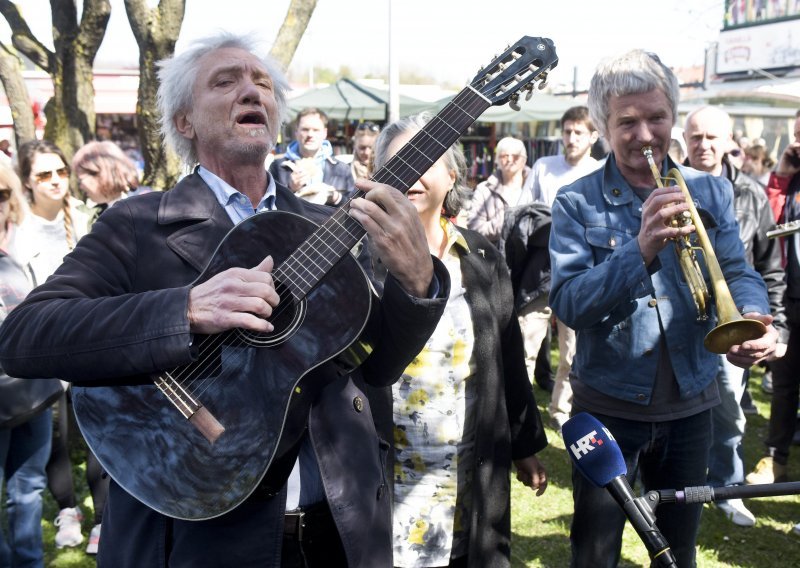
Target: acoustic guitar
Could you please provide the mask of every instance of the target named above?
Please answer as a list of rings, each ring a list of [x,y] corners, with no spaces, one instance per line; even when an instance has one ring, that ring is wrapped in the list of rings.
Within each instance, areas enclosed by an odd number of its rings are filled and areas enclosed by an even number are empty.
[[[225,514],[264,486],[279,490],[290,472],[284,465],[306,428],[310,403],[325,384],[314,371],[343,353],[359,338],[368,320],[373,294],[368,280],[350,251],[365,235],[365,229],[348,214],[349,201],[320,226],[298,215],[274,210],[255,215],[236,225],[221,242],[196,284],[232,267],[255,267],[268,252],[275,260],[273,276],[282,300],[270,320],[276,329],[265,335],[240,329],[195,338],[196,362],[153,376],[153,385],[73,386],[73,403],[81,432],[104,468],[121,487],[152,509],[176,519],[201,520]],[[518,109],[518,97],[526,90],[529,99],[535,86],[541,88],[558,61],[552,40],[525,36],[490,63],[382,168],[371,179],[405,191],[491,106],[509,102]],[[353,198],[364,196],[358,190]]]

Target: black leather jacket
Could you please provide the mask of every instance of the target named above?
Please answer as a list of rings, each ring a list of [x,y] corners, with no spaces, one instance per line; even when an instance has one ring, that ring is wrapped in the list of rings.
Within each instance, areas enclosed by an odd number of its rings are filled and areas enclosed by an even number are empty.
[[[780,333],[780,341],[784,343],[788,340],[788,333],[783,298],[786,287],[779,240],[766,238],[766,232],[775,226],[774,218],[765,192],[758,182],[734,167],[724,157],[723,174],[732,183],[734,190],[734,205],[736,218],[739,225],[740,237],[743,243],[747,262],[760,273],[767,287],[771,311],[775,319],[773,324]]]
[[[504,255],[511,274],[515,308],[519,312],[529,304],[539,298],[548,297],[551,283],[551,271],[549,251],[549,241],[551,222],[551,211],[549,206],[539,202],[506,209],[503,227],[498,247]]]

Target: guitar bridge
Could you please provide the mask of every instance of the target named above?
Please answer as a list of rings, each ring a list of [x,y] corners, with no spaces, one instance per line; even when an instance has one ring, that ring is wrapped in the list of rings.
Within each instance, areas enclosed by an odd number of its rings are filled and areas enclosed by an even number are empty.
[[[153,381],[157,387],[196,429],[212,444],[220,437],[225,430],[224,426],[198,401],[191,396],[180,383],[169,377],[160,376]]]

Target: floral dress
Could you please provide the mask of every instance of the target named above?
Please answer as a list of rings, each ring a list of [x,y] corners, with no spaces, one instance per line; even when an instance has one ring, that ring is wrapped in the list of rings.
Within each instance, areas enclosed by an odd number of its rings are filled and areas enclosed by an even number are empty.
[[[469,519],[472,477],[469,464],[473,463],[475,433],[471,413],[475,400],[474,395],[475,365],[473,355],[474,339],[473,324],[461,278],[460,253],[468,250],[465,240],[452,224],[442,218],[442,225],[448,237],[447,247],[442,259],[450,274],[451,291],[445,311],[436,329],[423,350],[407,368],[399,381],[393,385],[393,407],[395,450],[393,527],[394,565],[402,567],[420,566],[447,566],[452,558],[466,555],[469,539]]]

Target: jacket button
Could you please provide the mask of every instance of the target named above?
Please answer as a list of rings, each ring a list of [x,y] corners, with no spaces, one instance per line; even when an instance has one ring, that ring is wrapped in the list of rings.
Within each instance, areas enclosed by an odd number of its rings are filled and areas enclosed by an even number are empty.
[[[613,248],[614,247],[616,246],[616,239],[613,237],[611,237],[608,242],[609,246]]]
[[[653,307],[654,307],[657,305],[657,301],[655,298],[651,298],[648,302],[648,306]]]
[[[649,348],[650,349],[646,349],[643,353],[643,356],[647,357],[652,356],[653,352],[653,349]]]
[[[622,194],[621,193],[620,189],[616,188],[613,188],[611,192],[614,197],[618,197]]]
[[[360,396],[356,396],[353,400],[353,405],[355,410],[359,413],[363,411],[364,407],[363,399]]]
[[[637,394],[636,397],[637,400],[645,400],[647,395],[639,393],[641,394]]]

